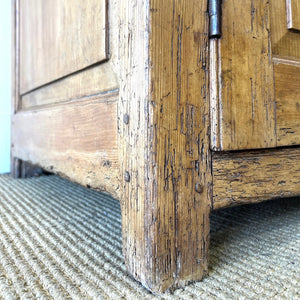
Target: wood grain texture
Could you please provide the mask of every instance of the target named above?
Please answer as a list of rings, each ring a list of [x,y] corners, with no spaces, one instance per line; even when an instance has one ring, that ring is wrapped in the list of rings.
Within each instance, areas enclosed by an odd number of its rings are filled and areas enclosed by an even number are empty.
[[[284,0],[274,0],[270,1],[271,21],[271,45],[273,56],[279,56],[283,58],[300,59],[300,33],[288,30],[287,25],[286,4]],[[296,15],[300,16],[299,5],[297,9]]]
[[[84,1],[76,0],[20,0],[20,70],[21,74],[20,89],[21,94],[27,92],[40,86],[96,63],[107,59],[107,16],[106,0],[88,0]]]
[[[213,151],[221,150],[221,137],[222,115],[222,105],[221,98],[222,100],[221,77],[221,71],[222,69],[220,57],[220,39],[210,39],[209,44],[209,55],[210,59],[209,64],[209,86],[210,108],[210,126],[211,130],[210,135],[210,146]]]
[[[88,97],[93,97],[111,90],[117,90],[119,86],[117,76],[113,70],[110,62],[106,62],[62,79],[55,82],[49,85],[44,86],[30,93],[26,94],[21,97],[20,109],[30,109],[37,106],[52,105],[71,100],[72,101]]]
[[[213,156],[213,209],[217,209],[231,206],[258,202],[274,198],[282,198],[300,195],[300,148],[289,148],[285,149],[274,149],[253,151],[225,153],[215,153]]]
[[[19,59],[18,55],[19,51],[19,1],[17,0],[13,0],[12,3],[11,9],[12,13],[11,15],[12,25],[11,30],[12,28],[12,36],[11,40],[12,44],[11,63],[11,112],[12,114],[16,112],[18,108],[19,104]]]
[[[300,145],[300,62],[284,61],[281,60],[274,64],[275,83],[276,105],[276,114],[277,146]]]
[[[287,25],[288,29],[299,30],[300,30],[300,4],[299,0],[286,0],[287,14]]]
[[[223,2],[222,35],[218,52],[211,50],[212,59],[220,62],[220,70],[217,82],[221,86],[214,89],[221,89],[218,100],[220,112],[219,124],[213,126],[212,138],[214,142],[213,146],[214,150],[232,150],[262,148],[272,147],[276,146],[274,89],[273,74],[273,69],[269,37],[270,33],[270,1],[252,0],[243,1],[233,0]]]
[[[105,51],[109,51],[110,61],[94,66],[52,83],[24,96],[23,107],[28,111],[19,113],[23,106],[20,100],[19,81],[20,76],[19,21],[19,0],[13,2],[13,37],[14,45],[13,60],[14,68],[12,92],[15,96],[12,101],[13,122],[12,127],[12,173],[21,176],[22,165],[28,161],[34,162],[51,172],[57,173],[81,184],[109,192],[118,197],[119,175],[119,168],[117,146],[117,111],[118,85],[116,71],[118,65],[117,54],[117,44],[118,24],[116,16],[118,1],[109,1],[110,10],[108,14],[110,18],[110,38],[106,40]],[[73,10],[68,10],[69,17],[64,18],[66,27],[70,26],[74,29],[77,25],[82,27],[73,37],[68,37],[69,41],[76,40],[77,51],[88,39],[93,46],[98,47],[103,30],[107,33],[106,28],[98,28],[103,20],[99,14],[99,8],[104,2],[94,2],[98,7],[94,7],[92,1],[85,2],[84,8],[80,11],[82,4],[77,1],[60,1],[60,9],[65,5],[74,5]],[[59,23],[59,19],[64,12],[62,10],[59,15],[54,14],[57,7],[47,11],[46,15],[52,18],[48,21],[56,23],[52,30],[56,30]],[[28,19],[34,14],[40,14],[39,7],[50,4],[45,1],[28,13]],[[74,24],[67,24],[74,19],[74,12],[80,13],[82,20],[76,20]],[[65,49],[57,49],[59,55],[66,55]],[[89,33],[85,34],[82,30],[89,25]],[[69,61],[74,60],[73,54],[69,52]],[[41,23],[38,29],[40,34],[43,31],[43,27]],[[96,52],[101,56],[101,49],[97,47]],[[42,67],[47,68],[47,57]],[[91,22],[97,23],[97,27],[90,26]],[[47,133],[51,134],[51,138],[48,142]],[[88,12],[92,5],[94,13]],[[94,145],[87,149],[87,143]],[[92,30],[97,30],[98,34],[94,34]],[[82,34],[83,40],[77,39]],[[46,75],[39,72],[39,76]],[[46,53],[40,53],[41,57]],[[80,25],[81,21],[85,23]],[[26,41],[30,44],[30,40]]]
[[[123,120],[124,113],[129,115],[129,124],[120,123],[120,141],[123,149],[121,170],[126,174],[122,184],[122,220],[124,253],[126,264],[131,274],[145,286],[155,292],[162,292],[171,287],[181,286],[190,281],[201,279],[207,271],[209,232],[209,218],[211,195],[211,182],[208,129],[209,119],[209,101],[207,95],[207,68],[208,62],[207,51],[208,47],[207,32],[207,1],[165,1],[151,0],[149,1],[129,1],[121,7],[120,56],[126,59],[122,62],[121,77],[119,119]]]
[[[110,96],[106,95],[101,99],[90,101],[79,101],[71,105],[64,105],[49,109],[44,109],[18,113],[13,116],[12,156],[42,167],[47,170],[61,175],[81,184],[110,193],[115,196],[119,196],[119,170],[117,136],[117,104],[118,94],[112,93]]]

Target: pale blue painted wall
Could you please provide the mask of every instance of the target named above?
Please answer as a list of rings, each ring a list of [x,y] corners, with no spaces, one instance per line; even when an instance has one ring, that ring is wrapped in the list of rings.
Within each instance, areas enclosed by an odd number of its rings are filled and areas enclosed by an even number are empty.
[[[11,0],[0,0],[0,173],[5,173],[10,171],[10,118],[11,76]]]

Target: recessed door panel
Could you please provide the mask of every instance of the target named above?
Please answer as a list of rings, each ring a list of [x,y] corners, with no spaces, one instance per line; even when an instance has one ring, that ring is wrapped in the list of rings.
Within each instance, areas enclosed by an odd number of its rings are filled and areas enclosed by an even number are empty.
[[[94,64],[102,61],[107,58],[106,15],[106,0],[28,0],[24,1],[20,0],[20,95],[29,91]]]
[[[299,28],[300,4],[300,0],[293,0],[281,1],[277,0],[272,2],[271,9],[271,35],[272,55],[274,66],[274,81],[276,105],[276,126],[277,146],[300,145],[300,33]]]

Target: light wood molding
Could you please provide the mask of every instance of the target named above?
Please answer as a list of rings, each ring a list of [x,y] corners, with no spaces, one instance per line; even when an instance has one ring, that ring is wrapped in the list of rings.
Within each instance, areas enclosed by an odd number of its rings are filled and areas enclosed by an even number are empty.
[[[66,77],[55,82],[49,85],[44,86],[22,96],[20,102],[20,109],[30,109],[41,106],[50,105],[56,105],[66,101],[72,101],[85,98],[90,98],[114,90],[114,91],[118,90],[119,86],[117,77],[112,68],[111,62],[106,62],[99,65],[94,66],[83,71]]]
[[[300,148],[288,148],[284,149],[275,149],[251,151],[220,153],[214,153],[212,170],[213,174],[213,209],[217,209],[237,205],[251,203],[255,203],[274,198],[282,198],[300,195]]]
[[[300,32],[300,5],[299,0],[286,0],[287,14],[287,28],[290,29],[295,30],[299,30]]]
[[[209,232],[209,218],[211,195],[211,181],[208,127],[209,123],[209,101],[207,93],[208,40],[207,35],[207,1],[165,1],[151,0],[149,1],[128,1],[121,6],[120,58],[124,58],[122,64],[119,110],[121,151],[120,157],[123,180],[121,190],[123,240],[125,261],[132,275],[154,292],[162,292],[171,287],[183,285],[187,282],[201,279],[207,271]],[[122,122],[125,114],[129,115],[128,122]]]
[[[209,86],[210,108],[210,125],[211,130],[210,135],[210,144],[211,150],[216,151],[223,148],[222,143],[222,96],[221,81],[222,83],[221,70],[222,70],[220,56],[220,39],[210,39],[209,44],[209,58],[210,56],[209,65]]]

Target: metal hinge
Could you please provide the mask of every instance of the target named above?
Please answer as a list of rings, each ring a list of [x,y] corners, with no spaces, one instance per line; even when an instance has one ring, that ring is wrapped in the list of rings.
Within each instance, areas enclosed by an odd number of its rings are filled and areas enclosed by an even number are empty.
[[[221,28],[222,12],[221,8],[222,0],[208,0],[208,4],[209,22],[209,38],[220,38],[221,36]]]

